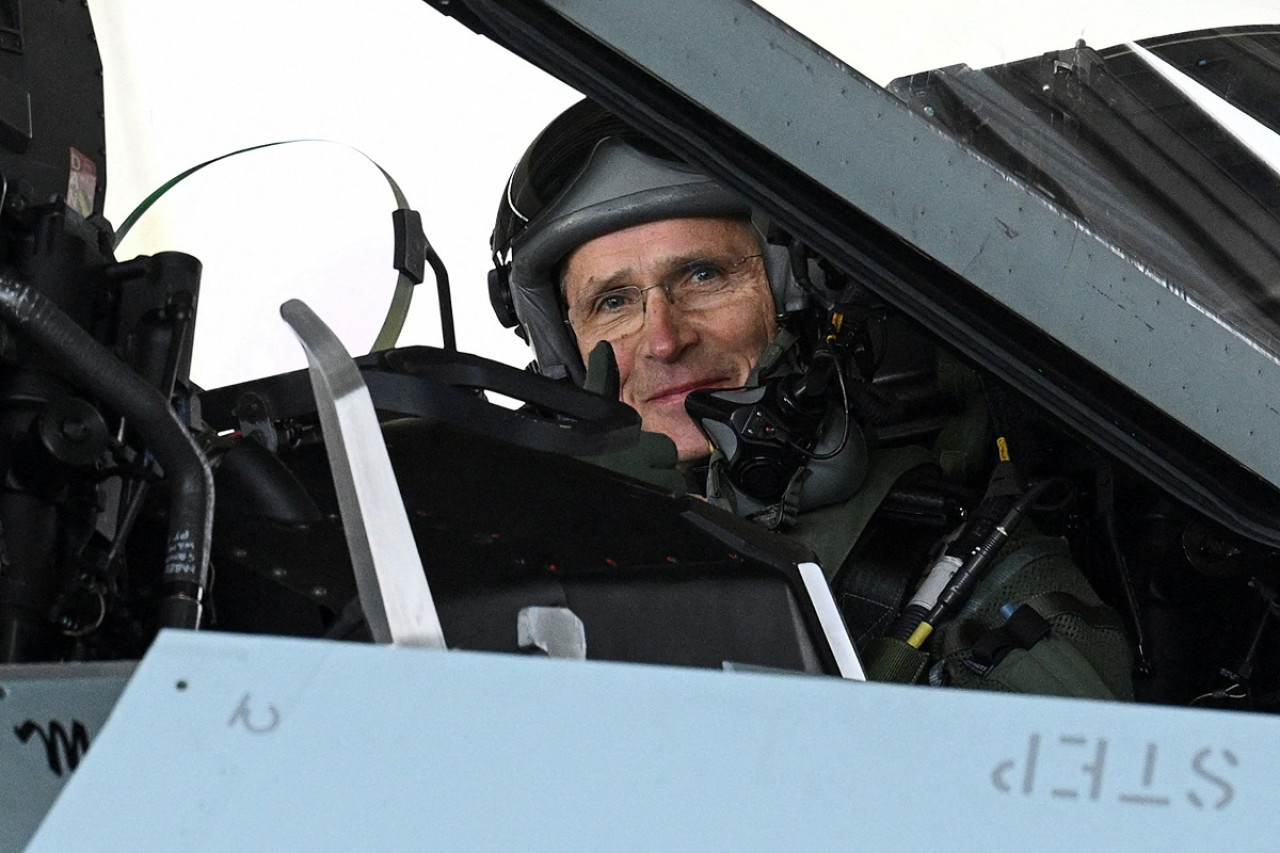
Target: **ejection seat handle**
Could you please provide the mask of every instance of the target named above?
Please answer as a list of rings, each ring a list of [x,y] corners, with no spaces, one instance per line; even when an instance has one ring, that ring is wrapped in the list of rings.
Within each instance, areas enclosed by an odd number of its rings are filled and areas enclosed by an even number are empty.
[[[446,649],[442,629],[369,393],[360,371],[337,336],[304,302],[294,299],[281,305],[281,316],[291,326],[305,353],[362,609],[376,643]]]

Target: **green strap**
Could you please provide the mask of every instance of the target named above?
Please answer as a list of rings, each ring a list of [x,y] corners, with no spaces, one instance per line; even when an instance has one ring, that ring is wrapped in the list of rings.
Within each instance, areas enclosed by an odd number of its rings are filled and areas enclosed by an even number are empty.
[[[139,219],[168,191],[189,176],[217,162],[245,153],[276,146],[306,142],[314,142],[341,146],[357,153],[377,168],[388,184],[395,198],[398,210],[410,210],[409,204],[400,186],[384,168],[361,150],[346,144],[323,139],[301,138],[271,142],[247,147],[211,159],[185,170],[167,181],[147,196],[126,218],[117,230],[114,244],[117,248]],[[403,327],[411,303],[414,283],[404,272],[398,270],[398,279],[388,312],[371,348],[371,352],[393,348],[396,344]]]
[[[1024,602],[1035,610],[1045,619],[1050,621],[1059,616],[1070,615],[1078,617],[1092,628],[1119,632],[1123,634],[1127,629],[1117,613],[1105,605],[1089,605],[1076,596],[1066,592],[1054,590],[1033,596]]]
[[[1016,693],[1030,693],[1040,695],[1102,699],[1133,698],[1118,693],[1102,678],[1093,662],[1067,640],[1051,635],[1030,649],[1014,649],[989,675],[970,686]]]
[[[809,466],[801,466],[794,473],[790,479],[781,499],[776,503],[757,513],[748,516],[749,519],[764,526],[771,531],[786,530],[793,526],[799,514],[799,503],[805,483],[811,473]]]
[[[862,651],[862,659],[868,680],[882,682],[913,684],[923,681],[928,665],[928,654],[922,650],[911,646],[904,641],[884,636],[873,638]]]

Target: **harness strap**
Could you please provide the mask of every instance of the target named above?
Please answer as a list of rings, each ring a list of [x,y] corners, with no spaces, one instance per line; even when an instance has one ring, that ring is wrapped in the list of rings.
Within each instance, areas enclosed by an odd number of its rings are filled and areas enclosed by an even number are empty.
[[[1090,606],[1075,596],[1063,591],[1050,591],[1029,598],[1025,603],[1031,606],[1045,619],[1051,621],[1056,617],[1064,615],[1072,615],[1078,617],[1091,627],[1103,630],[1112,630],[1124,633],[1126,629],[1123,622],[1116,612],[1104,605]]]

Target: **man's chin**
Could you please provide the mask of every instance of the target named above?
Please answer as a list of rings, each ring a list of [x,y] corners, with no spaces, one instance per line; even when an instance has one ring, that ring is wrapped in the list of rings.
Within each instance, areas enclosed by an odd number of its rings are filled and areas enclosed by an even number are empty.
[[[694,448],[682,449],[678,447],[678,461],[684,467],[708,458],[712,452],[712,448],[705,441],[698,447]]]
[[[647,431],[665,434],[676,445],[679,462],[689,462],[708,456],[711,451],[708,439],[696,425],[686,416],[678,419],[651,418],[644,421],[641,427]]]

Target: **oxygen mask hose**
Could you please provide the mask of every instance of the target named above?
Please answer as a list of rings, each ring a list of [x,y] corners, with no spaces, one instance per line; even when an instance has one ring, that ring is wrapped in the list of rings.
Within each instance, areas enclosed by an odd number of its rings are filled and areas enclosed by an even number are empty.
[[[789,416],[788,420],[794,420],[805,425],[811,433],[825,414],[829,389],[838,369],[835,355],[829,349],[822,349],[815,353],[813,364],[806,372],[782,382],[778,389],[778,401],[780,410]]]

